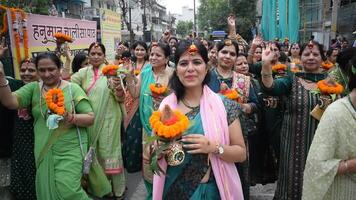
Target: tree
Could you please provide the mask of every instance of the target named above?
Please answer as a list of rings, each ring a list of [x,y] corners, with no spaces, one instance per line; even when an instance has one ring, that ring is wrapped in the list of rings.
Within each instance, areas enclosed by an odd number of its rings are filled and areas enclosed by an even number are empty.
[[[193,22],[191,21],[180,21],[182,20],[178,21],[176,30],[177,34],[178,34],[183,37],[184,36],[189,34],[192,33],[193,27]]]
[[[5,0],[1,0],[1,5],[4,5],[8,7],[14,7],[23,9],[26,12],[37,14],[41,14],[48,15],[48,10],[50,5],[51,7],[51,1],[45,0],[15,0],[11,1]]]
[[[252,39],[251,28],[255,26],[256,16],[256,0],[248,0],[250,1],[242,0],[200,0],[200,5],[198,9],[198,19],[200,30],[205,30],[209,32],[212,30],[227,30],[227,19],[228,15],[232,14],[236,16],[237,32],[241,35],[247,40]]]

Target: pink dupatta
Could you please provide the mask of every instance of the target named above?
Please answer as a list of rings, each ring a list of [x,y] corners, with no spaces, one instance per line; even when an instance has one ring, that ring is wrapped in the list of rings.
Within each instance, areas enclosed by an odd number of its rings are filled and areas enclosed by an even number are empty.
[[[209,87],[205,85],[203,90],[203,94],[200,101],[200,112],[204,131],[206,137],[213,141],[218,141],[222,144],[226,145],[230,144],[226,110],[220,96],[213,92]],[[229,163],[222,160],[217,156],[213,154],[210,154],[210,160],[215,179],[219,190],[220,196],[222,200],[243,200],[243,194],[240,179],[234,163]],[[153,200],[161,200],[163,197],[163,193],[166,175],[160,174],[162,176],[154,175],[153,182]],[[166,105],[170,105],[173,110],[177,107],[177,99],[174,92],[162,101],[160,108],[161,110]],[[160,166],[165,172],[167,169],[167,163],[164,158],[159,161]]]

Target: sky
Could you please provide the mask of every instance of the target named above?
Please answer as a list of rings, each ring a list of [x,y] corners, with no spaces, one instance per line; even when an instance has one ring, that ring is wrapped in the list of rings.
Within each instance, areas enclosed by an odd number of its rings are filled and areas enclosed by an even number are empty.
[[[167,7],[167,12],[182,14],[182,7],[184,6],[188,6],[189,8],[193,8],[194,3],[192,2],[195,0],[158,0],[158,2]],[[199,5],[199,0],[196,0],[196,7],[200,6]]]

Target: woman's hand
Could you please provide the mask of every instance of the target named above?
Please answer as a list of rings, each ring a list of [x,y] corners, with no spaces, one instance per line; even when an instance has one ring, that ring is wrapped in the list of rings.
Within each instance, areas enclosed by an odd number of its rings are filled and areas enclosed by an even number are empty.
[[[227,18],[228,27],[229,26],[235,27],[236,23],[236,21],[235,16],[231,15]]]
[[[262,37],[259,35],[257,35],[253,40],[251,46],[251,47],[256,48],[256,47],[261,45],[263,41]]]
[[[2,62],[0,60],[0,80],[3,79],[5,79],[5,74]]]
[[[62,54],[62,56],[66,57],[65,58],[70,60],[70,58],[71,54],[69,45],[66,43],[65,42]]]
[[[183,145],[184,148],[189,149],[187,152],[191,154],[199,154],[204,153],[206,154],[215,152],[216,148],[216,144],[210,141],[209,140],[206,136],[198,134],[190,134],[188,135],[182,136],[182,141],[188,143]]]
[[[275,52],[273,49],[272,45],[270,42],[266,47],[266,49],[263,49],[262,54],[262,62],[263,62],[269,65],[273,63],[272,62],[274,58],[276,53]]]
[[[8,48],[6,45],[5,37],[2,37],[0,45],[0,58],[3,57],[4,54]]]

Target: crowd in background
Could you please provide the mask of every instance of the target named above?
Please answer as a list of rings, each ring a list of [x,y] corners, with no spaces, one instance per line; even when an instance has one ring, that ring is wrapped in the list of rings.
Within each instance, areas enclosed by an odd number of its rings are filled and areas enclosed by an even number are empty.
[[[64,64],[55,54],[47,52],[39,55],[35,58],[22,60],[19,70],[21,81],[4,75],[2,63],[0,67],[0,111],[1,133],[0,186],[8,186],[14,199],[82,199],[101,198],[124,199],[128,181],[127,174],[141,172],[147,192],[147,199],[249,199],[249,188],[257,184],[277,183],[274,199],[284,200],[296,199],[353,199],[356,194],[356,47],[351,47],[346,40],[333,40],[328,48],[312,39],[304,44],[292,43],[286,38],[282,41],[265,41],[258,34],[249,44],[236,32],[234,16],[227,19],[229,34],[223,41],[210,41],[192,36],[180,40],[167,30],[158,42],[147,43],[138,40],[131,44],[123,41],[118,45],[115,60],[111,62],[125,69],[123,77],[107,78],[101,70],[108,65],[105,46],[97,42],[91,44],[88,49],[72,57],[68,46],[61,56],[65,58]],[[151,164],[154,147],[148,141],[153,132],[149,119],[154,110],[163,110],[166,104],[177,109],[189,118],[191,125],[182,138],[185,155],[182,165],[168,167],[161,157],[159,161],[165,172],[163,176],[153,173]],[[48,122],[50,117],[46,103],[46,93],[53,88],[60,88],[63,92],[66,111],[56,129],[48,129]],[[152,84],[169,87],[168,92],[156,95],[149,89]],[[232,99],[223,93],[230,90],[237,91],[238,98]],[[324,94],[321,83],[327,84],[323,88],[343,88]],[[4,56],[6,45],[3,40],[0,49],[0,56]],[[85,155],[90,155],[91,163],[86,166]],[[82,167],[89,167],[89,172],[83,176]]]

